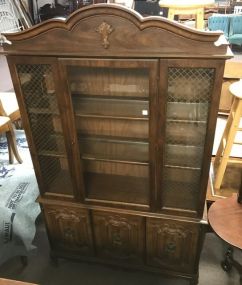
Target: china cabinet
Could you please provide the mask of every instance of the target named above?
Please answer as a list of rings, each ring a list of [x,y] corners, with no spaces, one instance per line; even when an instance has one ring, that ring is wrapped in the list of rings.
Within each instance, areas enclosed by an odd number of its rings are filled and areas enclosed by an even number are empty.
[[[56,20],[47,21],[21,33],[5,35],[12,45],[4,45],[19,104],[40,191],[39,201],[42,206],[53,256],[92,260],[162,273],[167,275],[186,278],[194,285],[198,278],[198,263],[204,235],[204,223],[203,216],[210,160],[225,60],[231,56],[226,42],[221,41],[219,32],[207,32],[197,31],[161,17],[142,18],[137,12],[115,5],[97,4],[79,10],[64,22]]]

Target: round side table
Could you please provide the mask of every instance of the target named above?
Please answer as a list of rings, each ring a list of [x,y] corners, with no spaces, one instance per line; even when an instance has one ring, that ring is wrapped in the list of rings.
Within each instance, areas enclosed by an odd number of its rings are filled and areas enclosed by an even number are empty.
[[[211,226],[213,230],[219,237],[230,245],[225,255],[225,259],[221,262],[222,267],[226,272],[230,271],[233,267],[237,269],[240,275],[240,284],[242,285],[242,265],[236,261],[233,257],[233,246],[241,250],[242,248],[242,204],[237,202],[237,196],[235,193],[232,197],[216,200],[210,207],[208,213],[208,219]]]

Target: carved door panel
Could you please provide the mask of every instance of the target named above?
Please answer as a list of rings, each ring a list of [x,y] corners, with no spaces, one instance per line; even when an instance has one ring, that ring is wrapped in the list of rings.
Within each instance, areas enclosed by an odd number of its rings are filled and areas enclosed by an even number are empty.
[[[182,272],[193,272],[197,263],[196,261],[196,257],[198,249],[199,229],[199,224],[178,221],[172,220],[163,220],[148,218],[147,221],[147,261],[148,265],[169,269]]]
[[[58,250],[77,251],[89,255],[93,253],[93,245],[90,224],[89,214],[88,210],[84,209],[80,209],[65,207],[50,206],[44,205],[44,211],[50,240],[52,248]]]
[[[144,218],[135,216],[125,215],[121,215],[114,213],[107,213],[103,212],[95,211],[93,215],[94,225],[94,230],[95,238],[97,249],[97,255],[105,258],[112,259],[117,262],[126,263],[143,264],[144,248]]]

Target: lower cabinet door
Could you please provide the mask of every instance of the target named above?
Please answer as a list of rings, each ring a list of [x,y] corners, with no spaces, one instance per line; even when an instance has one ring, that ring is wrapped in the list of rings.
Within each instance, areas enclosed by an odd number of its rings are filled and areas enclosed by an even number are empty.
[[[94,211],[93,214],[94,229],[94,233],[97,251],[98,256],[115,262],[127,264],[127,263],[136,264],[144,264],[144,247],[145,221],[143,217],[134,216],[130,215],[122,215],[115,213],[108,212]]]
[[[198,256],[199,246],[199,239],[200,225],[195,223],[183,222],[182,221],[148,218],[147,221],[147,263],[148,265],[175,271],[179,272],[190,273],[197,271],[197,266],[196,257]]]
[[[93,246],[89,214],[88,210],[69,207],[44,205],[44,210],[47,227],[50,241],[51,245],[54,250],[62,251],[66,251],[76,253],[80,253],[86,255],[93,255]]]

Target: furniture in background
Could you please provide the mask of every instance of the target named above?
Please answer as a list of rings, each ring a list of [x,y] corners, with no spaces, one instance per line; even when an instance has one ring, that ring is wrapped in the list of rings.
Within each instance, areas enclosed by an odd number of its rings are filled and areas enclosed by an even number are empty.
[[[17,101],[15,92],[0,92],[0,111],[1,115],[9,117],[12,123],[16,124],[16,126],[21,125],[21,117],[18,104]]]
[[[228,41],[229,35],[229,31],[230,17],[226,15],[216,15],[216,14],[208,18],[208,29],[211,31],[219,31],[217,30],[223,31],[224,35]]]
[[[242,14],[242,6],[234,6],[234,14]]]
[[[26,133],[41,194],[39,201],[42,206],[51,245],[51,256],[91,260],[119,266],[159,272],[170,276],[187,278],[192,285],[198,282],[199,259],[207,223],[203,218],[210,162],[225,60],[231,57],[227,44],[215,45],[222,32],[209,33],[193,30],[161,17],[143,18],[134,11],[118,5],[90,5],[73,14],[66,23],[55,21],[46,22],[18,35],[6,35],[13,45],[4,45]]]
[[[53,18],[66,18],[72,13],[78,9],[94,4],[105,3],[107,3],[107,0],[68,0],[65,5],[58,3],[61,2],[57,0],[53,0],[54,4],[46,4],[40,7],[38,13],[38,17],[40,22]]]
[[[113,4],[111,3],[116,4],[122,5],[128,8],[134,9],[134,4],[135,4],[134,0],[107,0],[108,5],[109,4]]]
[[[241,77],[242,79],[242,63],[238,61],[228,60],[227,62],[226,60],[223,78],[223,82],[222,87],[220,100],[219,107],[219,114],[228,115],[229,115],[231,109],[233,98],[234,96],[230,93],[229,88],[232,83],[237,82]]]
[[[208,29],[211,31],[216,31],[220,30],[224,32],[225,37],[226,37],[230,44],[241,45],[242,45],[242,15],[232,14],[228,14],[224,15],[220,14],[221,15],[215,15],[208,18]]]
[[[229,37],[228,39],[230,44],[241,45],[242,45],[242,15],[235,15],[230,17],[230,22]]]
[[[9,162],[11,165],[14,161],[14,156],[18,162],[22,164],[22,160],[20,156],[17,148],[16,139],[13,128],[11,122],[10,118],[5,116],[0,115],[0,132],[1,134],[5,134],[6,136],[8,146],[9,158]]]
[[[6,134],[7,141],[8,145],[9,157],[9,162],[11,165],[14,161],[14,156],[18,162],[22,164],[22,160],[19,154],[16,141],[15,132],[12,124],[18,122],[21,118],[19,109],[15,94],[14,92],[0,92],[0,113],[2,125],[1,128],[1,133],[5,132]]]
[[[225,255],[225,259],[221,262],[222,267],[225,271],[229,272],[233,267],[237,269],[240,275],[240,284],[242,284],[242,265],[237,261],[233,257],[233,247],[237,248],[241,250],[242,248],[242,238],[241,240],[242,232],[242,218],[241,220],[242,212],[242,204],[237,202],[237,194],[232,195],[234,196],[223,199],[220,199],[214,202],[210,207],[208,211],[208,217],[209,223],[216,234],[229,245],[229,247]]]
[[[160,7],[166,7],[169,9],[168,12],[168,19],[173,20],[175,15],[185,15],[189,14],[191,15],[195,15],[195,27],[198,29],[204,29],[204,8],[214,4],[214,0],[192,1],[188,0],[183,2],[175,0],[160,0],[159,3]]]
[[[215,176],[214,188],[219,190],[224,176],[224,175],[228,162],[242,163],[242,158],[230,158],[230,155],[232,147],[235,144],[241,145],[242,150],[242,141],[237,139],[236,134],[242,131],[242,126],[240,126],[240,121],[242,117],[242,80],[239,81],[234,83],[230,85],[229,90],[234,97],[232,106],[226,125],[225,129],[223,134],[214,160]]]
[[[149,16],[151,15],[156,16],[160,16],[167,17],[168,13],[168,8],[162,7],[164,8],[160,8],[159,4],[159,0],[155,0],[151,1],[147,0],[135,0],[135,10],[141,14],[143,16]]]

